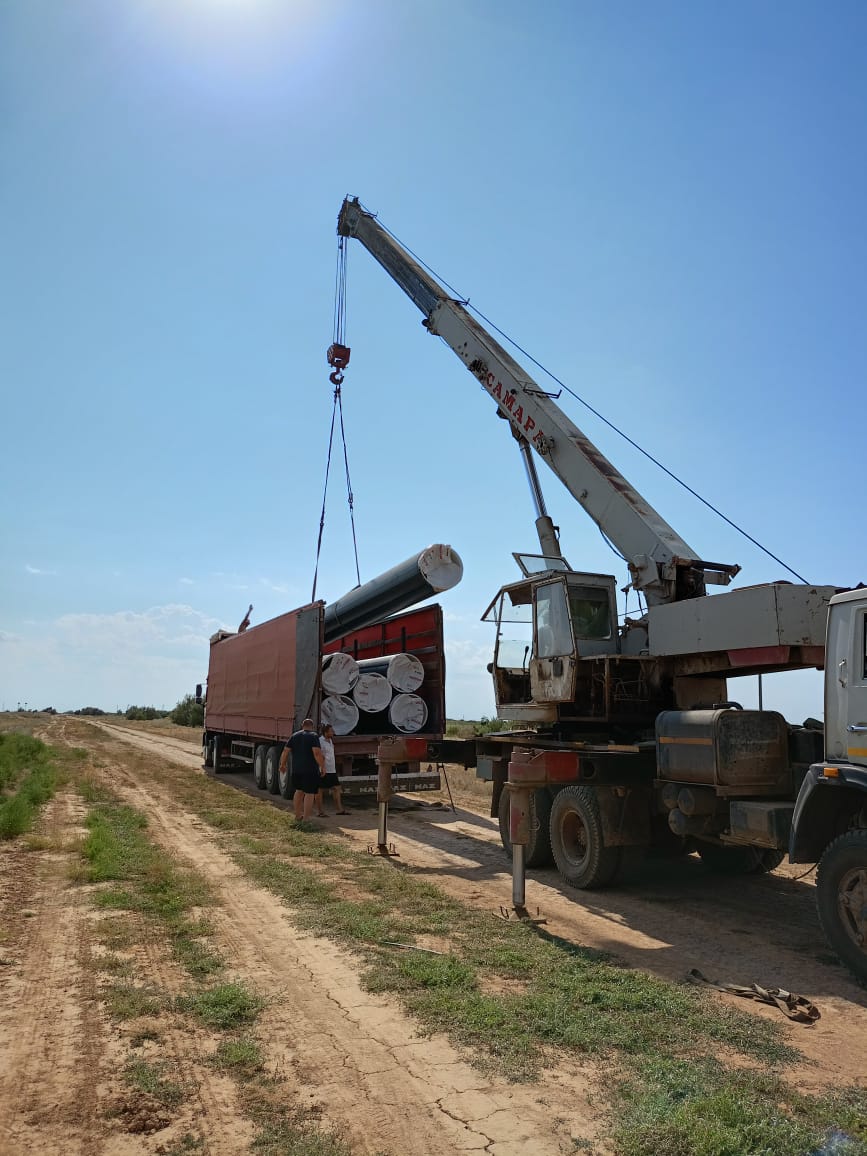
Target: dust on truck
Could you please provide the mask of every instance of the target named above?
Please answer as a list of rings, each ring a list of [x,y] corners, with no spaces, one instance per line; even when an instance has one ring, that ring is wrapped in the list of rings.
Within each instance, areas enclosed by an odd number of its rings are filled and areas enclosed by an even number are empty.
[[[409,654],[423,666],[424,676],[415,693],[423,701],[426,720],[421,730],[405,734],[389,723],[387,711],[367,715],[360,711],[360,725],[351,733],[334,737],[335,753],[343,790],[346,795],[376,794],[378,765],[390,764],[392,789],[396,792],[438,790],[441,778],[435,769],[445,726],[443,622],[442,608],[436,603],[393,615],[379,622],[332,636],[341,625],[332,615],[332,630],[326,630],[326,605],[319,600],[237,633],[220,631],[211,638],[203,736],[203,763],[216,773],[251,768],[258,789],[290,797],[290,770],[280,774],[279,761],[285,742],[307,717],[319,722],[323,700],[322,677],[323,657],[342,652],[357,661]]]

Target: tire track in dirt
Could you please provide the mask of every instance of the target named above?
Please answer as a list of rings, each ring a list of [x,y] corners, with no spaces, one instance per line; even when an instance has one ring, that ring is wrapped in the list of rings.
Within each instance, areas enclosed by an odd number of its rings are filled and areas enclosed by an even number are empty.
[[[36,1152],[50,1156],[100,1151],[97,1085],[94,1079],[105,1045],[105,1034],[100,1019],[93,976],[85,966],[89,953],[85,897],[69,890],[68,867],[73,854],[55,850],[47,854],[27,851],[8,853],[4,876],[10,867],[17,874],[4,903],[4,925],[10,939],[5,946],[11,961],[0,973],[0,1133],[8,1156]],[[39,826],[40,833],[57,844],[79,825],[83,812],[71,795],[57,795],[44,809]]]
[[[234,1081],[201,1065],[203,1049],[213,1052],[217,1040],[168,1015],[112,1025],[104,1013],[98,963],[99,914],[92,906],[93,887],[72,885],[69,871],[80,859],[71,841],[86,833],[82,824],[87,811],[77,796],[63,789],[41,810],[37,834],[48,850],[0,846],[0,925],[3,931],[0,973],[0,1152],[7,1156],[38,1153],[42,1156],[133,1156],[167,1150],[173,1142],[192,1136],[210,1156],[235,1156],[249,1146],[254,1128],[240,1113]],[[179,1076],[184,1089],[184,1103],[167,1113],[121,1079],[125,1062],[133,1055],[138,1059],[169,1063],[171,1077]],[[171,993],[182,991],[183,979],[166,954],[164,939],[145,938],[131,956],[139,979]],[[130,1035],[144,1026],[153,1028],[160,1040],[130,1052]]]
[[[153,839],[208,878],[218,895],[221,905],[209,913],[218,946],[230,960],[233,971],[272,999],[260,1022],[275,1069],[289,1079],[304,1104],[334,1124],[356,1152],[442,1156],[457,1152],[484,1151],[496,1156],[546,1156],[574,1150],[573,1137],[590,1138],[598,1122],[598,1111],[589,1106],[587,1077],[575,1065],[566,1081],[562,1073],[530,1089],[486,1077],[467,1064],[445,1038],[418,1039],[413,1022],[390,1000],[363,991],[354,957],[329,942],[300,933],[290,924],[288,910],[270,893],[251,884],[214,840],[214,833],[197,818],[179,810],[169,793],[152,780],[143,784],[120,765],[112,768],[112,787],[128,803],[148,816]]]

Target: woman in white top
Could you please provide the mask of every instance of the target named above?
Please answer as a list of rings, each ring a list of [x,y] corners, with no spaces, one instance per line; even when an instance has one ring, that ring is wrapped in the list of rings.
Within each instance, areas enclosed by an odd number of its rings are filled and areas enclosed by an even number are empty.
[[[335,806],[335,814],[344,815],[350,813],[343,809],[342,803],[339,777],[337,773],[335,755],[333,743],[334,731],[330,724],[326,724],[322,728],[319,744],[323,754],[325,775],[322,780],[322,789],[326,789],[330,789]],[[322,790],[320,790],[317,799],[318,808],[316,813],[322,817],[326,814],[322,808]]]

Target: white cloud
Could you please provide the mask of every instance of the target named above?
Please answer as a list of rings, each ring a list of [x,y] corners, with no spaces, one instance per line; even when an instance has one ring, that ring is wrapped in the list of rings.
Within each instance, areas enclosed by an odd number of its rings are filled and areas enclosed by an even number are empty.
[[[28,573],[39,576],[52,576],[56,575],[56,571],[38,568],[26,562],[25,569]]]
[[[202,681],[207,670],[210,635],[224,624],[186,604],[170,604],[139,611],[123,611],[112,614],[70,614],[40,623],[23,633],[0,633],[0,701],[39,701],[61,710],[93,705],[109,710],[133,704],[170,707]]]
[[[259,584],[269,590],[287,596],[292,593],[293,588],[284,584],[275,583],[266,578],[260,578]]]
[[[195,585],[194,580],[187,577],[182,577],[178,579],[180,584],[189,585]]]

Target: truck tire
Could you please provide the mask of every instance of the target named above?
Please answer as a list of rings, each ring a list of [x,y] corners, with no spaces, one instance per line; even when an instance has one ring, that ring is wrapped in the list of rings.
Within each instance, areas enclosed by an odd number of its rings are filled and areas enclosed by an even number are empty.
[[[275,745],[268,748],[265,763],[265,786],[268,792],[276,795],[279,791],[279,764],[281,748]]]
[[[210,744],[211,748],[211,765],[215,775],[220,773],[223,769],[222,762],[222,748],[221,737],[218,735],[213,737]]]
[[[530,842],[526,848],[526,867],[547,867],[553,864],[550,835],[551,798],[544,788],[532,792],[530,803]],[[505,787],[501,793],[498,811],[499,830],[503,847],[510,861],[512,856],[512,847],[509,834],[510,820],[509,810],[510,804],[509,792]]]
[[[862,981],[867,981],[867,829],[848,831],[830,843],[820,860],[817,873],[817,904],[819,919],[828,942],[844,964]]]
[[[268,747],[264,744],[260,744],[255,747],[253,765],[253,775],[254,783],[257,789],[261,790],[265,790],[265,765]]]
[[[213,752],[212,741],[205,737],[203,740],[202,753],[203,751],[203,768],[207,769],[213,767]]]
[[[555,796],[551,807],[550,826],[551,848],[556,865],[564,881],[571,886],[580,889],[601,888],[611,883],[621,867],[622,847],[605,847],[599,806],[593,789],[586,786],[567,786]]]
[[[285,771],[278,771],[278,789],[280,796],[284,799],[288,800],[292,798],[294,794],[291,782],[291,768],[289,760],[287,759]]]
[[[786,852],[752,846],[727,846],[699,841],[697,849],[704,865],[712,872],[731,876],[770,873],[782,862]]]

